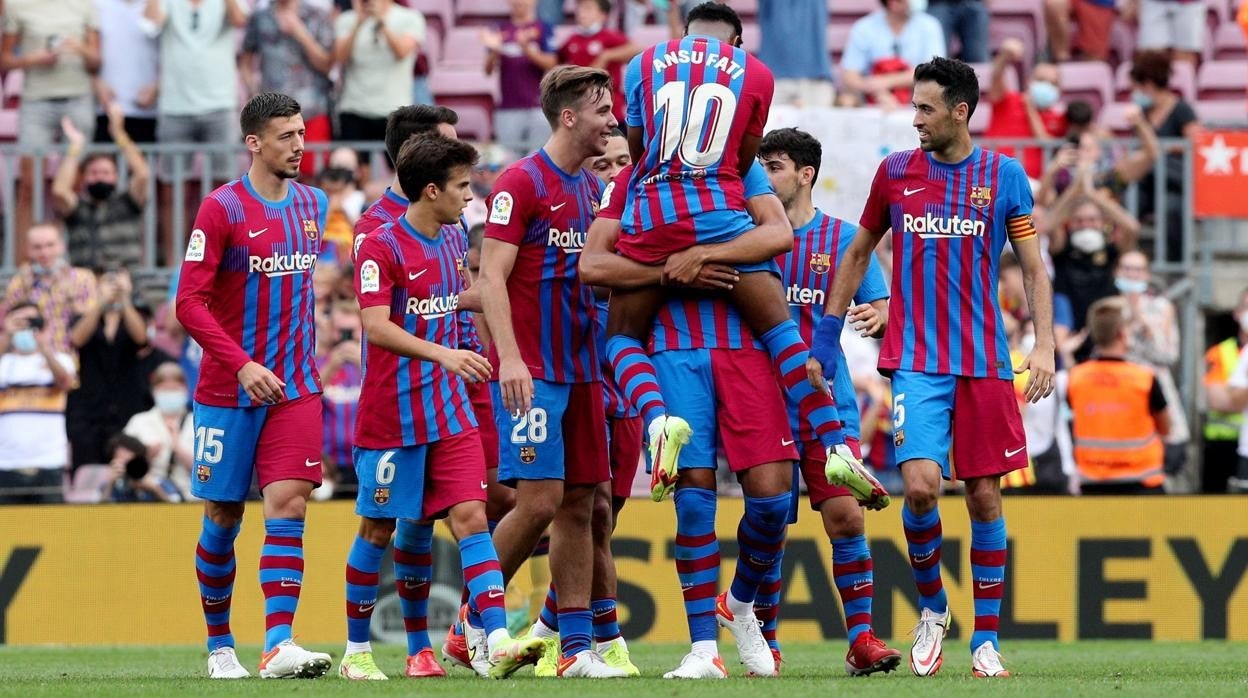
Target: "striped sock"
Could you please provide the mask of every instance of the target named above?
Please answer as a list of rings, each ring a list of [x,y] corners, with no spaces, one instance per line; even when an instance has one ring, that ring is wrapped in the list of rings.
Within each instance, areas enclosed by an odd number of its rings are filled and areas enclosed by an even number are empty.
[[[1005,521],[1002,517],[990,522],[971,521],[971,549],[970,554],[975,612],[974,631],[971,638],[971,651],[986,642],[991,642],[994,648],[999,649],[998,637],[999,615],[1006,579],[1007,535]]]
[[[754,601],[754,612],[761,625],[761,631],[764,638],[773,650],[779,650],[780,646],[777,638],[777,632],[781,595],[783,583],[782,576],[782,567],[783,549],[764,577]]]
[[[616,600],[613,596],[603,598],[591,599],[591,605],[593,638],[596,643],[604,643],[612,641],[621,637],[618,621]]]
[[[779,557],[784,544],[791,493],[787,492],[773,497],[745,497],[745,511],[739,524],[737,534],[739,551],[736,568],[729,592],[730,609],[738,602],[744,606],[753,604],[764,579]],[[734,611],[743,609],[739,606]]]
[[[678,519],[675,543],[675,560],[692,642],[715,641],[719,635],[715,616],[715,599],[718,593],[720,550],[715,530],[716,496],[714,491],[701,488],[682,488],[675,491],[674,500]]]
[[[348,643],[366,643],[370,641],[370,621],[378,598],[379,574],[381,559],[385,551],[385,547],[379,547],[357,535],[350,550],[346,568],[346,606]]]
[[[873,593],[873,560],[864,534],[832,540],[833,562],[833,575],[843,605],[848,639],[851,647],[861,633],[871,630]]]
[[[207,628],[207,649],[211,652],[222,647],[233,647],[235,643],[230,627],[230,612],[232,601],[233,584],[236,573],[234,542],[241,528],[241,523],[227,529],[218,525],[205,515],[202,522],[201,534],[196,549],[195,567],[198,579],[201,602]]]
[[[632,404],[642,413],[646,424],[650,424],[653,420],[666,414],[666,407],[658,386],[656,370],[640,341],[623,335],[614,335],[608,339],[606,346],[607,359],[610,364],[617,383]]]
[[[558,613],[560,629],[561,657],[566,659],[572,657],[582,651],[589,650],[592,634],[592,614],[589,609],[581,608],[560,608]]]
[[[546,598],[539,615],[539,620],[548,628],[555,631],[559,630],[558,619],[558,607],[556,591],[553,582],[548,588],[548,592]]]
[[[912,512],[907,505],[903,504],[902,514],[903,528],[908,544],[908,550],[912,572],[920,597],[920,608],[943,614],[947,612],[947,600],[941,577],[940,561],[943,539],[939,511],[936,507],[925,514],[919,515]]]
[[[789,319],[770,329],[759,338],[766,348],[779,374],[789,402],[797,407],[798,414],[808,420],[820,442],[825,448],[844,443],[841,423],[834,399],[828,394],[818,390],[809,383],[805,366],[809,355],[809,349],[802,339],[795,322]]]
[[[483,531],[466,537],[459,541],[459,547],[465,587],[469,590],[470,607],[474,607],[480,615],[482,624],[488,634],[501,629],[505,631],[507,625],[504,597],[504,584],[498,557],[488,532]]]
[[[265,522],[266,535],[262,548],[259,566],[259,578],[265,599],[264,605],[266,618],[265,653],[278,644],[292,638],[292,625],[300,594],[304,570],[303,545],[304,521],[299,519],[270,519]]]
[[[405,628],[409,657],[432,645],[427,631],[427,613],[432,574],[432,551],[433,528],[432,524],[421,524],[400,519],[397,524],[393,556],[395,583]]]

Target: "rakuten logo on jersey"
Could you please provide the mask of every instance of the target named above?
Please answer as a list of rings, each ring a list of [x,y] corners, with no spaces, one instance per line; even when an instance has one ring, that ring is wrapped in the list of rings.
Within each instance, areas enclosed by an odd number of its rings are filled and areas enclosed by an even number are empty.
[[[314,269],[317,259],[317,254],[296,254],[282,255],[274,254],[266,257],[254,255],[249,257],[248,271],[264,273],[269,277],[273,277],[304,273]]]
[[[435,296],[427,298],[408,298],[406,313],[418,315],[427,320],[441,318],[457,311],[459,301],[459,293],[443,296]]]
[[[551,227],[548,234],[548,246],[558,247],[568,254],[573,254],[582,252],[587,239],[587,233],[573,230],[562,231]]]
[[[798,284],[794,284],[787,288],[787,301],[789,305],[802,305],[823,306],[825,302],[825,292],[820,289],[813,289],[799,286]]]
[[[903,232],[918,234],[922,239],[956,239],[970,237],[983,237],[986,231],[986,224],[982,221],[955,216],[950,218],[938,217],[929,212],[922,216],[915,216],[911,214],[903,214]]]

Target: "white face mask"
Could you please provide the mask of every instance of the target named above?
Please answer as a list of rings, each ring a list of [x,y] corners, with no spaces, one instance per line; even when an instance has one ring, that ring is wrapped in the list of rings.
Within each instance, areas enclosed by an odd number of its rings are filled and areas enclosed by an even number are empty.
[[[1085,253],[1089,254],[1101,251],[1105,248],[1105,236],[1103,232],[1097,229],[1087,228],[1074,231],[1069,236],[1071,246]]]
[[[168,415],[179,415],[186,412],[189,398],[189,392],[185,389],[161,389],[153,392],[153,400],[157,409],[163,414]]]

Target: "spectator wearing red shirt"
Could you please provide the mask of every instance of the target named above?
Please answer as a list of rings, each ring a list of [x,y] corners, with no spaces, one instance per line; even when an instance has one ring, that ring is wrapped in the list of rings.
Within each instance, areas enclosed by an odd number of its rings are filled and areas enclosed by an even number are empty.
[[[1023,43],[1014,37],[1004,41],[993,62],[991,85],[988,92],[988,100],[992,107],[991,117],[985,133],[985,138],[1035,138],[1039,139],[1060,138],[1065,134],[1067,127],[1064,111],[1059,105],[1060,93],[1059,72],[1055,64],[1039,63],[1032,69],[1026,92],[1008,91],[1004,72],[1022,59],[1024,51]],[[1041,149],[1032,147],[1023,149],[1021,160],[1028,177],[1037,178],[1042,174],[1044,162]],[[997,152],[1013,156],[1013,147],[1000,147]]]
[[[559,63],[605,69],[610,75],[615,89],[613,97],[615,118],[620,122],[624,122],[625,104],[622,88],[622,71],[626,63],[641,50],[624,33],[605,27],[611,8],[611,0],[578,0],[575,11],[576,33],[570,36],[557,51]]]

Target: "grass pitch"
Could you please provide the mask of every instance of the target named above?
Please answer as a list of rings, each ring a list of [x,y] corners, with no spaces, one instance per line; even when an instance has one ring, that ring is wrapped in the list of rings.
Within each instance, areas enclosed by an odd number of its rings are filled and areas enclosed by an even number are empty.
[[[662,673],[676,666],[686,649],[685,645],[633,645],[632,656],[644,675],[639,679],[604,682],[537,680],[527,668],[511,680],[496,683],[477,678],[463,670],[451,670],[447,680],[410,680],[402,678],[404,648],[382,645],[377,652],[379,666],[393,678],[388,682],[355,683],[339,679],[335,673],[314,681],[208,681],[205,676],[206,654],[202,647],[32,648],[0,647],[0,696],[257,696],[262,695],[349,696],[415,695],[433,697],[527,695],[555,698],[636,698],[640,696],[675,696],[758,697],[760,689],[773,696],[822,698],[839,693],[856,697],[914,695],[978,695],[1079,696],[1102,695],[1183,697],[1248,696],[1248,644],[1219,642],[1189,643],[1109,642],[1054,643],[1017,641],[1006,644],[1007,665],[1015,677],[1007,680],[980,680],[970,677],[968,651],[962,642],[947,642],[942,673],[928,680],[912,677],[903,661],[901,672],[853,679],[843,673],[844,646],[838,643],[787,644],[781,679],[744,679],[730,641],[720,643],[733,677],[725,681],[678,682],[661,680]],[[241,647],[240,658],[254,673],[259,647]],[[319,647],[339,659],[342,647]]]

